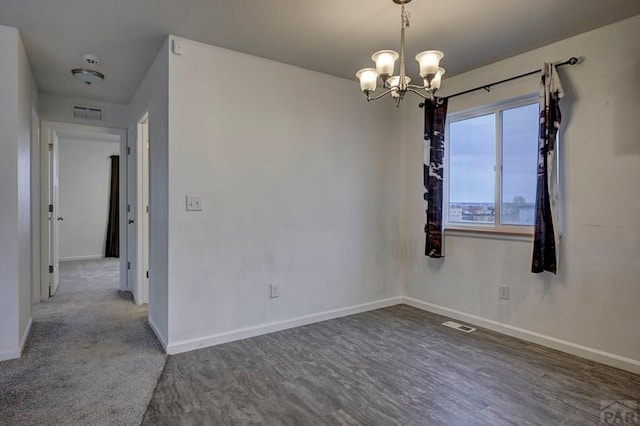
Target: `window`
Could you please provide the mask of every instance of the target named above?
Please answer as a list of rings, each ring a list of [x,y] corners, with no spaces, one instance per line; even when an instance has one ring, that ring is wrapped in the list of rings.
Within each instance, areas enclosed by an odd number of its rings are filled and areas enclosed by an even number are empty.
[[[447,122],[447,162],[445,182],[445,220],[449,227],[469,228],[521,233],[532,233],[535,215],[536,175],[537,171],[539,107],[537,96],[528,96],[527,98],[473,110],[451,114]]]

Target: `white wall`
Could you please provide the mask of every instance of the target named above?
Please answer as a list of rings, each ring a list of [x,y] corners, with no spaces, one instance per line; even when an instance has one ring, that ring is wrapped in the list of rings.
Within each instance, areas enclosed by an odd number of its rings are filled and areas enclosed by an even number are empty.
[[[32,97],[34,101],[32,108],[31,135],[30,153],[31,161],[30,186],[31,202],[31,265],[32,287],[31,293],[32,303],[39,303],[41,299],[40,278],[41,274],[40,267],[40,123],[38,109],[38,94],[36,85],[32,84]]]
[[[411,110],[405,119],[409,130],[404,139],[403,268],[407,296],[430,303],[429,308],[484,325],[640,372],[640,261],[640,193],[637,188],[640,174],[640,15],[633,18],[443,81],[443,95],[474,87],[541,67],[543,61],[562,61],[571,56],[583,57],[582,64],[559,69],[566,95],[561,104],[563,115],[560,143],[563,230],[558,275],[530,273],[532,242],[456,236],[445,236],[445,259],[428,259],[422,254],[424,245],[422,195],[422,111]],[[539,77],[532,77],[451,100],[449,112],[455,111],[537,91]],[[511,299],[505,302],[498,299],[498,284],[509,285]]]
[[[394,137],[400,111],[389,102],[367,104],[355,81],[350,81],[183,39],[184,55],[169,55],[169,78],[168,213],[169,353],[209,344],[245,329],[397,297],[400,293],[399,269],[397,252],[400,198],[399,139]],[[186,194],[202,196],[203,212],[185,212]],[[281,297],[269,299],[269,284],[281,284]],[[156,147],[152,128],[151,141],[152,170]]]
[[[41,120],[96,126],[126,128],[128,124],[129,114],[127,105],[98,101],[86,98],[75,98],[46,93],[41,93],[39,97],[39,111]],[[79,105],[104,108],[103,121],[73,119],[72,110],[73,105]],[[82,84],[78,80],[78,84]],[[87,87],[88,91],[91,88]]]
[[[31,130],[32,110],[37,104],[37,93],[30,67],[21,39],[18,34],[18,80],[17,84],[18,92],[18,119],[17,123],[18,129],[18,204],[19,208],[18,221],[18,255],[19,261],[18,265],[19,275],[19,322],[20,350],[22,350],[31,326],[31,292],[32,284],[31,234],[32,230],[30,181],[31,177]]]
[[[30,171],[30,140],[32,97],[35,93],[30,68],[18,32],[15,28],[0,26],[0,73],[3,77],[0,81],[0,159],[0,249],[0,269],[2,273],[0,283],[0,360],[19,357],[31,324],[31,262]]]
[[[59,139],[59,213],[64,219],[60,224],[59,252],[61,261],[99,258],[104,257],[107,225],[108,221],[111,169],[111,155],[120,155],[119,142],[104,140]]]
[[[150,181],[149,222],[150,235],[149,240],[149,323],[165,348],[167,347],[169,322],[168,313],[168,198],[168,169],[169,95],[169,44],[167,39],[158,53],[150,69],[138,88],[129,107],[128,132],[128,141],[132,153],[128,161],[135,161],[136,149],[137,123],[141,116],[148,108],[150,125],[149,172]],[[133,276],[138,276],[135,270]]]

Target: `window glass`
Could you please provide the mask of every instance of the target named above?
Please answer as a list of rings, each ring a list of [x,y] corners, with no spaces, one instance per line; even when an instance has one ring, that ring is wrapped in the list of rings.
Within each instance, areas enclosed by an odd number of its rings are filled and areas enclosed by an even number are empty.
[[[450,222],[494,223],[495,219],[495,122],[495,113],[450,123],[449,131],[449,195],[448,218]]]
[[[505,110],[502,113],[502,176],[501,223],[511,225],[534,225],[537,164],[538,138],[538,104],[533,104]]]

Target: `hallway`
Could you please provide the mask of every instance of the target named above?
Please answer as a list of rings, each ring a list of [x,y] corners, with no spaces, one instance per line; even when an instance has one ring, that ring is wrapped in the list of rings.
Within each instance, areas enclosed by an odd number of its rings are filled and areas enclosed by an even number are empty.
[[[56,296],[43,303],[33,306],[33,327],[22,358],[0,363],[0,424],[55,424],[59,425],[82,424],[139,424],[164,366],[166,357],[147,323],[147,309],[133,304],[130,293],[118,292],[119,268],[118,259],[64,262],[60,264],[60,286]]]

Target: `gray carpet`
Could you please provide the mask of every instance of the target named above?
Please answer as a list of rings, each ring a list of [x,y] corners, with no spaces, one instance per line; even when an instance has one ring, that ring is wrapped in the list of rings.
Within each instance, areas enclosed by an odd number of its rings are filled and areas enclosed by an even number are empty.
[[[140,423],[167,359],[147,323],[147,309],[134,305],[130,293],[118,292],[119,268],[117,258],[98,260],[65,262],[60,264],[60,287],[55,297],[33,307],[34,323],[22,359],[0,362],[0,425],[135,425]]]

